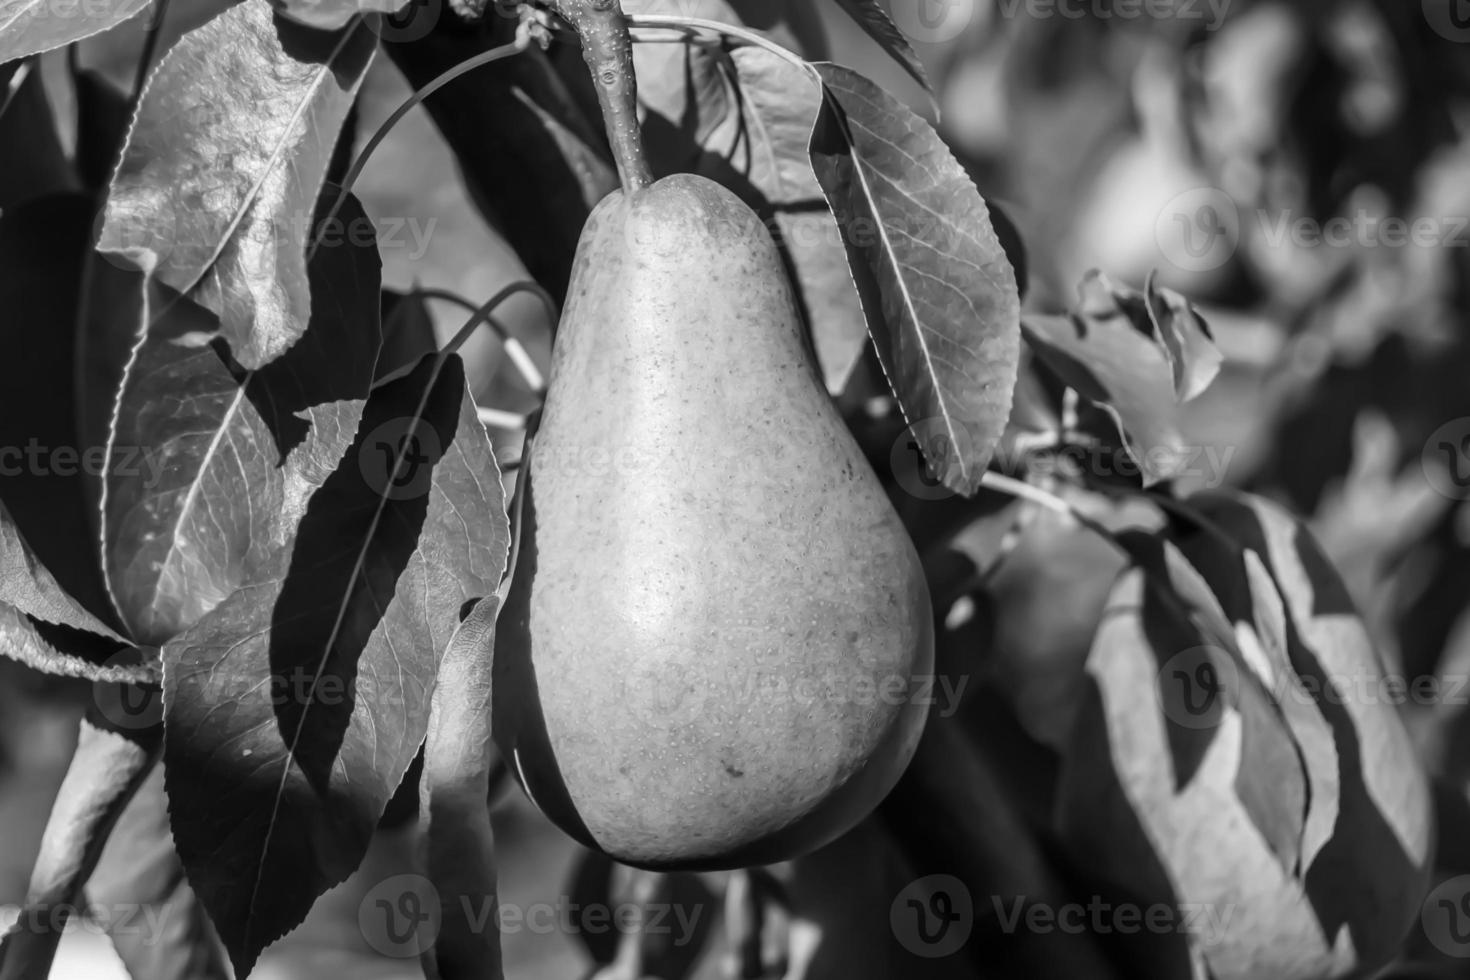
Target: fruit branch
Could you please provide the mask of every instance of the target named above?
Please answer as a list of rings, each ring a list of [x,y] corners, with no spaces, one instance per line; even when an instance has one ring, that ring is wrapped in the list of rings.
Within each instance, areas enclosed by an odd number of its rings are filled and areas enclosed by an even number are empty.
[[[623,189],[630,193],[652,184],[652,174],[644,154],[637,110],[637,91],[628,21],[618,0],[545,0],[547,6],[570,25],[579,37],[585,61],[593,78]]]

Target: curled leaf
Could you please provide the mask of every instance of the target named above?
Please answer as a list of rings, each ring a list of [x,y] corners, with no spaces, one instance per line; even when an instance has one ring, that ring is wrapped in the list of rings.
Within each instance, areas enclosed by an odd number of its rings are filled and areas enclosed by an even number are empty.
[[[137,651],[67,594],[22,540],[2,502],[0,506],[0,654],[47,673],[116,683],[157,681],[158,663]]]

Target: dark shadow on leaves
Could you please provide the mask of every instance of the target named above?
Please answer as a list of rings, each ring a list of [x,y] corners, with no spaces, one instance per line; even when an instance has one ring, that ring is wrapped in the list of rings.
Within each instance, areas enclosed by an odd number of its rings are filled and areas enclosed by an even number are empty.
[[[377,472],[369,456],[383,452],[383,431],[402,432],[399,421],[413,416],[437,438],[414,440],[403,458],[402,483],[429,487],[425,466],[430,473],[456,438],[464,385],[463,370],[457,359],[425,358],[414,372],[374,391],[366,403],[357,437],[336,470],[312,497],[300,527],[286,578],[273,610],[269,656],[271,681],[276,685],[274,708],[281,735],[309,784],[325,794],[333,767],[360,698],[386,692],[357,689],[358,663],[373,633],[379,627],[419,541],[429,506],[429,491],[408,495],[381,492],[364,473]],[[365,703],[362,710],[377,719],[381,705]]]

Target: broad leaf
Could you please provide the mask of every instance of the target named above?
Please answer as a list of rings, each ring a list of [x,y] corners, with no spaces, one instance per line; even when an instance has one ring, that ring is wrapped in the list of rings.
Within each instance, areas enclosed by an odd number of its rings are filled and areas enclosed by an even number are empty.
[[[1291,676],[1278,677],[1244,652],[1211,587],[1171,541],[1155,536],[1125,534],[1121,538],[1137,566],[1118,580],[1108,604],[1113,610],[1129,609],[1157,664],[1158,675],[1154,686],[1168,736],[1175,789],[1184,793],[1195,779],[1207,780],[1214,774],[1201,772],[1222,733],[1238,720],[1239,756],[1234,788],[1241,806],[1286,870],[1297,868],[1309,806],[1320,802],[1310,797],[1311,776],[1287,717]],[[1095,644],[1089,658],[1090,672],[1106,671],[1119,655],[1111,646]],[[1130,634],[1127,623],[1110,624],[1106,632],[1109,645]]]
[[[257,371],[242,369],[218,334],[215,317],[186,297],[153,297],[149,330],[134,350],[116,404],[103,497],[104,572],[117,608],[137,640],[161,646],[238,589],[257,552],[269,553],[289,540],[311,494],[335,467],[349,445],[370,386],[378,350],[379,262],[376,250],[353,235],[317,249],[310,268],[312,314],[309,325],[292,323],[293,311],[275,306],[270,311],[303,337],[280,358]],[[367,223],[361,208],[349,197],[337,218],[353,227]],[[335,188],[327,189],[322,202],[335,200]]]
[[[84,258],[89,250],[94,226],[94,203],[83,195],[62,195],[29,201],[0,214],[0,346],[15,366],[0,389],[0,498],[36,558],[80,605],[113,628],[120,629],[106,596],[97,556],[95,498],[87,488],[98,479],[105,462],[105,439],[79,438],[78,394],[89,387],[76,380],[78,301],[83,294]],[[91,278],[91,309],[101,329],[126,321],[135,308],[140,279],[133,273],[106,263],[95,263]]]
[[[316,898],[357,868],[377,821],[425,738],[440,659],[467,604],[495,591],[504,571],[509,534],[498,470],[468,394],[459,360],[452,356],[426,358],[415,371],[372,391],[356,439],[337,469],[310,498],[296,539],[253,566],[238,590],[165,649],[166,771],[173,833],[189,877],[229,950],[238,976],[246,976],[263,947],[300,923]]]
[[[890,381],[909,421],[928,420],[925,451],[939,478],[951,489],[967,495],[976,491],[1009,415],[1019,356],[1019,299],[1015,278],[990,223],[984,200],[931,126],[876,86],[848,69],[826,63],[814,66],[825,82],[827,95],[810,144],[815,171],[843,233],[868,326]]]
[[[498,921],[476,921],[475,911],[492,907],[497,895],[495,852],[488,799],[497,756],[491,729],[491,688],[494,628],[500,602],[493,594],[477,603],[452,637],[443,658],[433,698],[425,749],[420,811],[426,822],[427,869],[444,911],[441,926],[432,954],[439,976],[448,980],[460,977],[499,980],[502,972]]]
[[[1301,874],[1307,892],[1329,933],[1346,925],[1361,956],[1370,963],[1386,957],[1416,911],[1429,867],[1431,826],[1426,778],[1397,708],[1405,694],[1395,688],[1339,576],[1302,522],[1262,498],[1228,492],[1193,495],[1187,503],[1208,523],[1201,530],[1179,536],[1181,546],[1215,590],[1234,621],[1254,623],[1268,646],[1284,642],[1284,657],[1298,681],[1291,691],[1298,704],[1325,719],[1326,732],[1318,733],[1314,745],[1298,734],[1308,764],[1330,752],[1336,762],[1329,791],[1314,784],[1314,805],[1325,812],[1308,816]]]
[[[121,814],[84,889],[88,907],[139,909],[139,917],[109,916],[106,922],[111,943],[131,977],[141,980],[227,980],[229,972],[216,936],[203,907],[187,883],[170,834],[162,766],[155,766]]]
[[[895,24],[877,0],[836,0],[837,4],[863,28],[926,92],[933,100],[934,91],[923,65],[908,40]],[[921,3],[926,0],[908,0]]]
[[[1088,874],[1139,901],[1233,910],[1209,935],[1192,935],[1193,954],[1215,976],[1370,974],[1394,953],[1424,894],[1430,845],[1427,787],[1367,637],[1336,577],[1298,522],[1256,498],[1208,494],[1188,501],[1197,516],[1163,539],[1128,537],[1126,545],[1141,565],[1118,579],[1086,666],[1096,688],[1075,726],[1060,786],[1059,829],[1070,854]],[[1193,778],[1178,780],[1178,736],[1190,730],[1211,732],[1201,752],[1191,753]],[[1274,715],[1249,710],[1255,687],[1273,696]],[[1285,732],[1294,751],[1267,750]]]
[[[772,53],[752,46],[736,49],[731,55],[739,86],[738,123],[731,145],[719,149],[721,167],[712,173],[708,163],[703,169],[738,191],[768,221],[792,267],[797,292],[829,390],[835,393],[843,390],[867,342],[867,332],[843,241],[813,170],[809,144],[821,108],[822,88],[809,74]]]
[[[55,0],[8,0],[0,6],[0,62],[5,62],[54,49],[112,28],[145,9],[151,0],[117,0],[108,4],[60,3]]]
[[[0,654],[47,673],[117,682],[157,680],[156,665],[137,656],[117,657],[127,643],[66,593],[26,546],[4,507],[0,503]]]
[[[98,249],[126,257],[161,283],[218,317],[217,335],[228,343],[232,357],[249,370],[282,355],[302,334],[310,308],[304,253],[314,207],[337,137],[378,38],[358,20],[342,32],[324,33],[273,17],[267,0],[245,0],[179,41],[151,76],[110,191]]]

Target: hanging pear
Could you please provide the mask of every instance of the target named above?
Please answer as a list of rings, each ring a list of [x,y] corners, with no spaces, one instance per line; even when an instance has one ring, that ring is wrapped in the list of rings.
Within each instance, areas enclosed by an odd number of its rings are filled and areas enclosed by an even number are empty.
[[[776,246],[754,212],[724,187],[701,177],[678,174],[632,192],[615,192],[595,208],[580,238],[567,303],[556,338],[544,417],[530,453],[517,561],[497,632],[493,712],[497,743],[532,800],[569,834],[623,862],[645,867],[718,868],[777,862],[816,849],[852,827],[886,795],[911,758],[924,725],[933,653],[932,609],[920,563],[904,527],[822,386]]]

